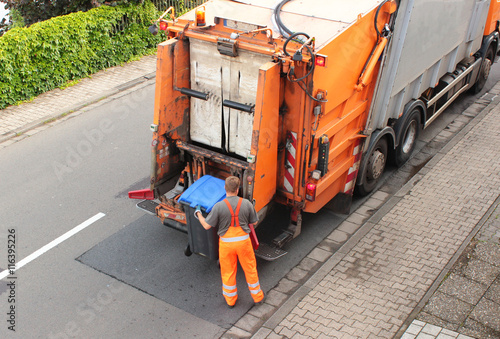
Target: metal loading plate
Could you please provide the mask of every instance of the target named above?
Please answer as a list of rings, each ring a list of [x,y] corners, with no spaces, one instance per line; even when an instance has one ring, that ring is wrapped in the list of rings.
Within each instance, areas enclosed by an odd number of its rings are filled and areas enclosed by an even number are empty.
[[[264,260],[269,261],[273,261],[287,254],[287,252],[277,247],[268,244],[260,243],[259,247],[255,252],[256,257],[258,257]]]
[[[135,205],[140,209],[143,210],[148,213],[154,215],[156,215],[156,206],[160,205],[159,204],[151,200],[144,200],[140,202]]]

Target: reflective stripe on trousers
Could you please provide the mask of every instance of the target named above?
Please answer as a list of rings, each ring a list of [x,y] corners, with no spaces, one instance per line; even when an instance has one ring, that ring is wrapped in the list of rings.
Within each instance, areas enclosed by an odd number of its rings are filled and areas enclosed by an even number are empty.
[[[238,297],[237,293],[236,282],[237,262],[239,261],[241,266],[244,271],[249,289],[254,302],[258,302],[262,300],[264,296],[260,286],[256,265],[256,261],[253,248],[249,237],[240,226],[236,227],[230,227],[224,236],[220,238],[219,245],[219,254],[222,282],[223,286],[222,288],[224,296],[228,305],[234,305]],[[233,241],[224,241],[230,239],[241,238],[245,239]]]
[[[257,280],[257,283],[252,284],[248,283],[248,286],[251,294],[256,295],[260,293],[262,293],[260,286],[260,284]]]
[[[237,296],[237,286],[235,285],[230,286],[223,284],[222,283],[223,287],[223,295],[226,297],[233,297]]]
[[[232,237],[221,237],[221,239],[220,240],[224,242],[236,242],[248,239],[250,235],[246,234],[244,236]]]

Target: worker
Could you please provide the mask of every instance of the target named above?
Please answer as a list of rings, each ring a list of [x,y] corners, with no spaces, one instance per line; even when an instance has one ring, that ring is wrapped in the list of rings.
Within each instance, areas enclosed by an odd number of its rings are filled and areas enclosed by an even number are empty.
[[[258,220],[257,214],[253,206],[249,200],[238,197],[240,181],[236,176],[230,176],[225,181],[226,199],[215,204],[212,210],[205,220],[198,206],[194,214],[199,220],[202,226],[207,230],[213,227],[218,228],[219,242],[219,257],[222,282],[222,291],[228,306],[233,309],[238,297],[236,283],[237,263],[238,259],[245,274],[246,279],[252,298],[256,304],[261,304],[264,299],[264,294],[260,286],[257,270],[255,256],[250,237],[249,238],[250,229],[249,224],[255,224]]]

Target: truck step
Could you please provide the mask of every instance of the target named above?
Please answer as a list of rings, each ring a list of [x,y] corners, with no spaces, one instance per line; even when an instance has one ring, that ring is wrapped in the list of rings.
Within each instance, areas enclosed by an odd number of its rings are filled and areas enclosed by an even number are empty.
[[[258,257],[264,260],[269,261],[273,261],[287,254],[287,252],[277,247],[268,244],[260,243],[259,247],[258,248],[255,252],[256,257]]]
[[[144,200],[136,204],[137,207],[142,210],[148,213],[156,216],[156,209],[155,209],[159,204],[151,200]]]

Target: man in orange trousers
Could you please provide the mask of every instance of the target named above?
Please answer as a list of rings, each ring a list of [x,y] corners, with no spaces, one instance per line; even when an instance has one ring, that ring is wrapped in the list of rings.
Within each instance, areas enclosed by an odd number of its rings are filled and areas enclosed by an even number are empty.
[[[205,220],[201,212],[198,208],[195,213],[203,227],[208,230],[212,227],[218,227],[219,243],[219,255],[222,283],[223,294],[227,303],[230,308],[234,307],[238,297],[236,283],[237,261],[239,261],[245,275],[249,290],[255,303],[261,303],[264,298],[264,294],[260,287],[256,264],[255,255],[249,235],[250,231],[249,224],[255,224],[258,220],[257,214],[253,206],[249,201],[238,196],[240,181],[236,176],[230,176],[225,180],[226,199],[215,204],[212,210]]]

